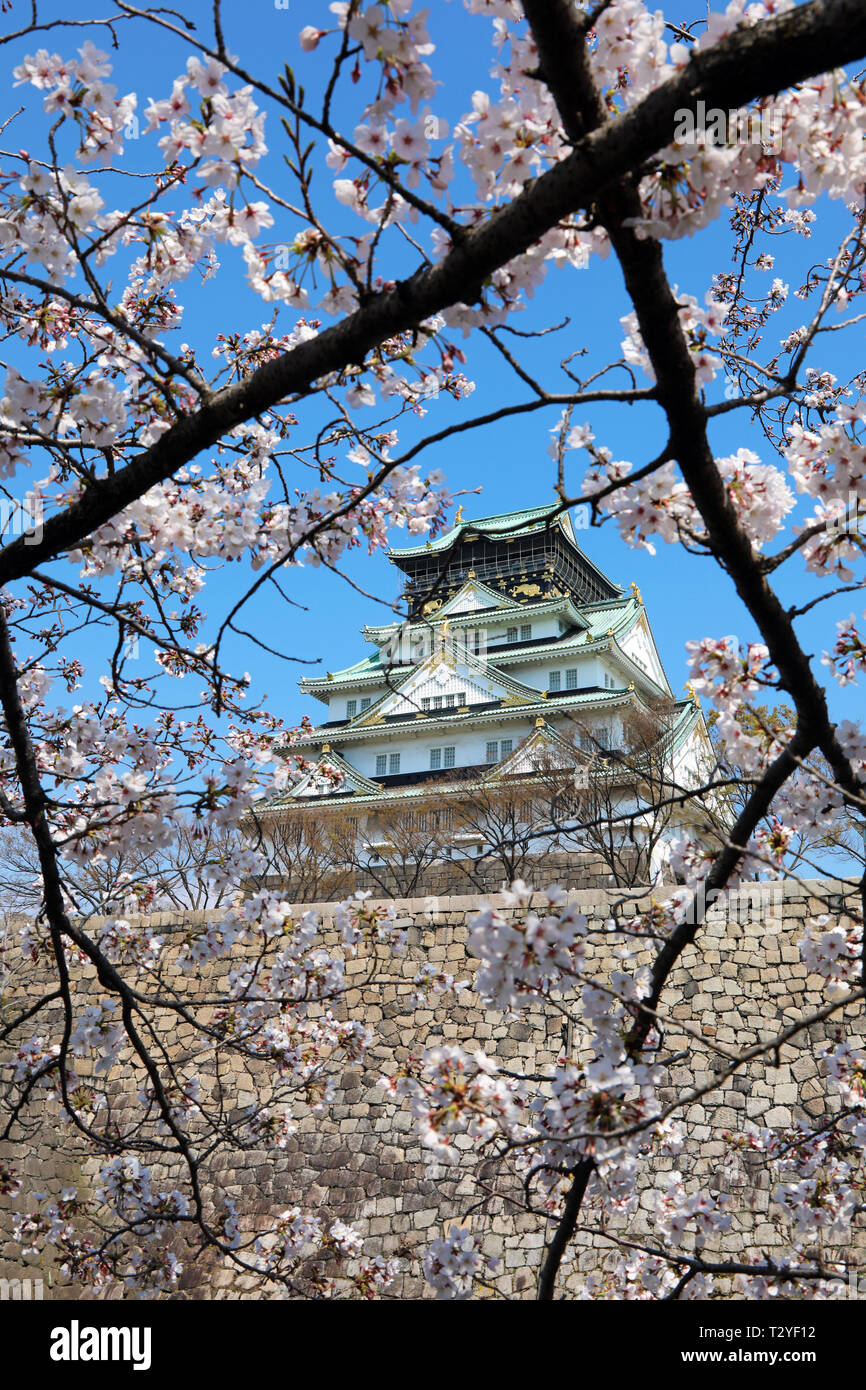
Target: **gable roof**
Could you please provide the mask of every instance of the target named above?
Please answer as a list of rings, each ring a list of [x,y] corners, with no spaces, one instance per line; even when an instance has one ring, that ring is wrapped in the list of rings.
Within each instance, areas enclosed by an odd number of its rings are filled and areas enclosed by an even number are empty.
[[[298,781],[268,803],[269,807],[289,804],[297,800],[332,795],[336,792],[343,797],[356,793],[373,794],[380,790],[376,782],[368,778],[338,753],[329,750],[321,753],[313,767]],[[325,789],[318,787],[319,771],[325,765],[336,770],[344,777],[342,782],[336,789],[329,781]]]
[[[619,651],[627,657],[629,661],[642,670],[655,684],[671,693],[671,689],[645,610],[641,609],[638,619],[616,635],[616,645]]]
[[[483,779],[486,782],[494,782],[503,776],[518,775],[522,772],[536,771],[532,766],[523,766],[526,762],[539,747],[559,754],[563,757],[562,767],[575,766],[586,759],[545,720],[534,728],[528,737],[521,742],[513,751],[489,769]]]
[[[471,578],[449,599],[441,606],[436,615],[437,620],[453,615],[474,613],[483,611],[488,612],[492,609],[508,608],[516,606],[506,597],[490,588],[475,578]]]
[[[399,707],[407,703],[408,697],[426,687],[431,681],[445,684],[452,676],[463,685],[490,699],[515,698],[525,703],[534,703],[541,697],[538,690],[500,671],[491,663],[480,660],[466,650],[453,657],[446,651],[435,651],[401,675],[399,679],[362,714],[357,715],[350,723],[351,728],[368,726],[388,717],[388,706],[393,703],[398,707],[390,712],[394,714],[405,712]],[[420,710],[421,693],[406,712],[406,717],[410,717]]]

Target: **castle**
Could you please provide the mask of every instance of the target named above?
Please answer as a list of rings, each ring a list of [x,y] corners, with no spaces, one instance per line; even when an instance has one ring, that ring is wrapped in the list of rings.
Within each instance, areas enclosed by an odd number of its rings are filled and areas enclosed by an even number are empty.
[[[474,798],[520,780],[526,791],[555,768],[578,791],[620,766],[616,795],[607,802],[637,845],[649,835],[634,767],[625,767],[629,722],[665,708],[663,736],[670,785],[697,786],[710,765],[711,748],[701,710],[694,699],[675,700],[636,584],[623,593],[579,548],[569,515],[555,503],[510,513],[458,521],[440,538],[390,552],[389,559],[404,573],[405,620],[361,629],[372,651],[351,666],[300,682],[302,691],[324,703],[328,715],[295,746],[312,766],[290,790],[259,807],[259,816],[272,824],[292,808],[347,817],[374,859],[392,850],[394,815],[417,819],[435,797],[436,815],[452,828],[449,853],[457,857],[484,854],[485,833],[476,816],[468,831],[454,815],[471,788]],[[526,797],[525,831],[538,855],[558,845],[557,829],[535,795]],[[646,856],[647,878],[661,875],[670,841],[684,824],[695,834],[695,812],[673,815]]]

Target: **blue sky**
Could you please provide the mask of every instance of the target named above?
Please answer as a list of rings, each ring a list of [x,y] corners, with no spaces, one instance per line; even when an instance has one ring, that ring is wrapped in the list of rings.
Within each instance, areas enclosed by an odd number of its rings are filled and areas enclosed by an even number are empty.
[[[364,654],[358,630],[365,621],[382,621],[388,611],[359,595],[338,577],[321,570],[294,569],[283,585],[300,608],[285,605],[273,594],[255,599],[239,621],[290,657],[321,663],[319,667],[277,660],[238,638],[230,651],[233,667],[251,672],[256,694],[267,694],[272,709],[292,723],[306,710],[316,719],[322,708],[301,699],[295,684],[302,674],[346,666]],[[611,524],[579,534],[582,547],[611,578],[624,586],[635,580],[641,588],[672,685],[678,691],[687,677],[683,645],[688,638],[735,633],[745,639],[757,636],[727,580],[712,560],[695,558],[659,542],[656,556],[628,549]],[[460,498],[469,517],[531,506],[552,499],[553,465],[546,451],[557,410],[514,419],[459,436],[422,454],[425,464],[443,469],[453,490],[481,488],[480,497]],[[617,265],[594,258],[586,272],[553,272],[519,324],[525,330],[569,316],[569,327],[533,346],[527,357],[547,380],[561,357],[587,346],[594,367],[620,354],[620,315],[629,311]],[[327,75],[329,45],[312,54],[301,54],[296,35],[305,24],[325,25],[330,17],[321,0],[292,0],[288,8],[230,0],[225,9],[226,41],[246,68],[273,82],[287,60],[312,94]],[[494,90],[487,74],[492,55],[489,20],[467,15],[458,0],[432,0],[429,27],[438,50],[432,61],[442,85],[433,108],[453,125],[469,108],[475,88]],[[246,288],[240,255],[229,249],[219,279],[203,288],[189,282],[178,288],[187,315],[179,339],[194,343],[206,364],[217,333],[249,329],[263,324],[270,313]],[[140,25],[123,31],[113,79],[121,92],[136,90],[141,113],[148,98],[168,95],[172,77],[183,69],[187,53],[180,41]],[[514,380],[491,351],[471,343],[466,373],[476,382],[476,392],[465,401],[434,403],[425,419],[400,422],[401,447],[413,444],[427,431],[497,407],[514,398]],[[579,410],[576,419],[590,421],[600,443],[640,466],[656,453],[664,438],[662,414],[653,407],[606,405]],[[671,280],[702,301],[714,270],[728,268],[729,231],[725,217],[705,234],[664,248]],[[778,274],[795,288],[813,263],[833,253],[832,231],[845,225],[839,209],[829,208],[824,234],[808,242],[792,236],[776,243],[777,268],[762,280],[763,289]],[[390,603],[398,596],[399,572],[384,557],[354,552],[343,567],[355,583]],[[773,462],[769,445],[741,412],[717,422],[710,437],[719,456],[746,445]],[[208,586],[205,607],[217,619],[250,575],[230,564]],[[37,149],[48,123],[28,91],[29,114],[6,137],[11,147]],[[821,608],[801,626],[806,646],[818,659],[834,637],[829,613]],[[817,592],[796,558],[778,577],[785,601],[801,601]],[[863,348],[848,335],[812,360],[822,367],[846,376],[856,369],[845,355]],[[266,131],[271,153],[263,177],[278,188],[285,145],[277,118],[269,117]],[[155,136],[128,145],[126,159],[131,168],[156,167]],[[335,121],[353,127],[360,117],[362,85],[337,101]],[[782,338],[804,316],[793,298],[769,329],[768,341]],[[316,180],[325,209],[356,231],[329,197],[330,172],[322,166]],[[857,690],[839,693],[833,683],[832,704],[841,717],[858,713]],[[307,442],[322,419],[315,408],[302,412],[295,443]],[[706,13],[706,4],[681,0],[670,15],[681,23]],[[66,54],[82,39],[73,30],[40,41]],[[185,6],[209,40],[209,4]],[[282,214],[267,240],[289,239],[298,229]],[[33,41],[0,51],[8,73],[22,52],[38,47]],[[390,263],[396,276],[414,268],[409,256],[401,253]],[[574,454],[569,484],[577,492],[584,459]],[[846,596],[831,607],[835,618],[847,615],[854,605]],[[286,332],[294,315],[283,312],[277,327]],[[715,382],[710,399],[720,399],[724,383]],[[395,544],[406,544],[405,532],[396,532]],[[65,13],[55,4],[45,13]]]

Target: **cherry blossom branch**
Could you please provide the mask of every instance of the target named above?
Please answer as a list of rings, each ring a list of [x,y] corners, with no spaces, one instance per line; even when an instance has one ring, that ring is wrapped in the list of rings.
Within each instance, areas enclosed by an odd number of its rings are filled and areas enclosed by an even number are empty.
[[[584,136],[583,122],[571,127],[576,144],[573,153],[535,180],[529,188],[477,229],[466,233],[436,266],[419,270],[412,278],[375,294],[355,313],[218,393],[197,410],[174,424],[158,441],[110,477],[95,481],[78,502],[45,522],[42,540],[28,548],[20,537],[0,551],[0,586],[28,572],[31,565],[72,547],[155,484],[161,482],[236,425],[253,418],[293,394],[305,393],[321,378],[363,358],[385,339],[416,326],[451,303],[476,300],[483,280],[501,264],[524,252],[549,227],[595,200],[597,194],[669,140],[677,111],[701,99],[739,106],[766,92],[768,70],[777,89],[866,53],[866,14],[858,0],[815,0],[795,11],[737,32],[708,51],[696,54],[681,74],[667,81],[626,113]],[[669,311],[651,338],[661,344],[671,326]],[[572,53],[579,25],[569,26],[565,54]],[[672,365],[682,367],[681,350]],[[689,361],[685,382],[694,374]]]

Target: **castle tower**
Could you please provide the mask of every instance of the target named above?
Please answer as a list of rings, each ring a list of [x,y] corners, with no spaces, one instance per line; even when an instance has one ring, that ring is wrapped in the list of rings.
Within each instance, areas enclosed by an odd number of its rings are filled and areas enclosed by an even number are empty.
[[[371,651],[353,666],[299,682],[302,690],[326,705],[326,716],[297,748],[314,766],[297,784],[262,808],[267,817],[293,806],[349,812],[373,837],[377,813],[436,797],[443,806],[470,786],[530,775],[544,757],[576,771],[609,751],[614,760],[631,713],[667,705],[672,757],[680,763],[706,755],[709,744],[700,708],[692,698],[675,702],[637,586],[625,592],[600,571],[578,546],[569,516],[554,505],[458,522],[437,540],[390,551],[390,561],[404,573],[407,620],[362,629]]]

